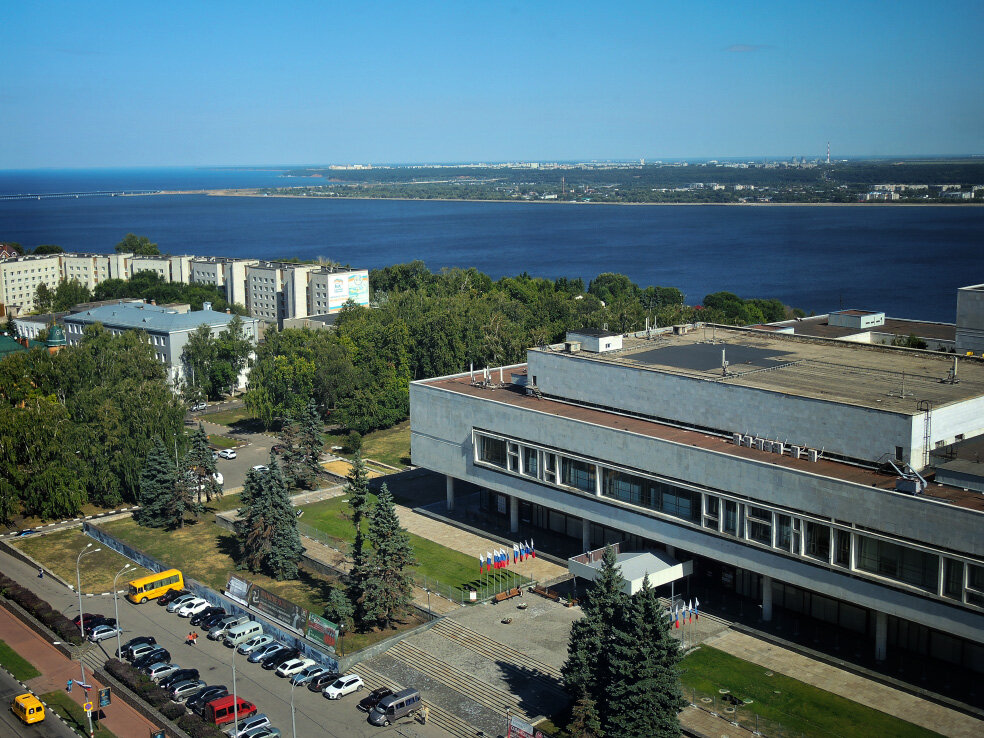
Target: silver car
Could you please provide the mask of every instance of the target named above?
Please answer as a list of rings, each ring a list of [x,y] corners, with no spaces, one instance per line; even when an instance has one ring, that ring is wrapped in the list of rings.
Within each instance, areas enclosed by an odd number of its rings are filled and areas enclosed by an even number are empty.
[[[159,662],[149,667],[146,672],[148,677],[153,681],[157,682],[175,672],[181,667],[174,663],[165,663]]]
[[[172,687],[170,691],[173,700],[177,702],[183,702],[189,697],[197,693],[207,685],[203,680],[185,680],[179,682]]]

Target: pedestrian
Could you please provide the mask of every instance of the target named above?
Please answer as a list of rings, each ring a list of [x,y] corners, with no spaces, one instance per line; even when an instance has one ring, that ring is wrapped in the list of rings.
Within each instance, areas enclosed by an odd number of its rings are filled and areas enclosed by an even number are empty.
[[[422,707],[421,712],[422,720],[422,724],[426,725],[429,714],[429,709],[426,704]]]
[[[42,567],[38,567],[38,578],[42,580],[44,576],[44,572]]]
[[[186,638],[186,644],[191,645],[193,645],[193,633],[189,632],[189,633]]]
[[[199,635],[197,632],[194,632],[192,638],[192,644],[196,646],[197,646],[197,642]]]
[[[66,691],[71,694],[73,683],[73,681],[70,677],[67,681],[66,686]]]

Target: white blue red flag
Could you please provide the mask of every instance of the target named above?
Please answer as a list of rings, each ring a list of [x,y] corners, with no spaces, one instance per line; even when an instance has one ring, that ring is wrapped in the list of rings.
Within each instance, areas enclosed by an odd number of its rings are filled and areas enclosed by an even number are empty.
[[[695,598],[694,603],[694,608],[693,610],[695,619],[699,621],[699,599]]]
[[[514,564],[518,561],[519,557],[519,548],[518,544],[513,544],[513,562]]]
[[[534,558],[536,558],[536,554],[533,539],[530,539],[529,543],[530,555]]]
[[[492,570],[494,562],[493,559],[493,554],[490,552],[486,552],[486,564],[488,571]]]
[[[484,573],[485,560],[483,556],[479,555],[478,557],[480,565],[480,573]]]

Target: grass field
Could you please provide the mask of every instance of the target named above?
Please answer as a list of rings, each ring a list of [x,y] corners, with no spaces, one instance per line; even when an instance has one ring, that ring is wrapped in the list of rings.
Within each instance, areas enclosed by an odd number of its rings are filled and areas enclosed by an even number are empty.
[[[89,723],[84,710],[67,694],[60,691],[55,691],[40,695],[40,699],[44,702],[49,710],[53,710],[64,718],[67,723],[81,735],[89,735],[88,727]],[[116,738],[115,734],[101,726],[94,731],[95,738]]]
[[[238,447],[241,442],[226,436],[210,434],[208,436],[208,441],[211,446],[217,449],[225,449]]]
[[[29,662],[14,651],[4,641],[0,640],[0,664],[5,668],[17,679],[23,682],[41,675],[40,672]]]
[[[726,689],[735,697],[753,702],[739,707],[739,717],[749,717],[753,713],[760,715],[760,730],[765,735],[777,734],[764,721],[781,724],[786,734],[809,736],[840,736],[846,738],[866,738],[870,736],[892,736],[896,738],[927,738],[938,734],[894,717],[781,674],[773,674],[764,668],[708,646],[703,646],[681,661],[681,680],[689,699],[691,689],[697,689],[699,705],[701,694],[721,699],[720,689]]]
[[[402,468],[410,464],[410,424],[408,420],[391,428],[373,432],[363,436],[361,452],[364,458],[378,461],[393,467]],[[327,434],[326,439],[326,447],[339,446],[345,447],[347,442],[347,434]],[[350,457],[346,451],[341,454]]]
[[[78,555],[89,543],[93,543],[92,550],[100,548],[99,544],[76,528],[30,537],[21,538],[10,541],[12,545],[30,556],[74,586],[76,582],[76,563]],[[81,588],[84,593],[98,593],[111,591],[114,577],[128,563],[133,564],[128,559],[103,546],[101,551],[85,555],[80,561]],[[122,590],[126,582],[149,573],[144,567],[138,567],[133,571],[129,571],[120,576],[117,584]]]
[[[196,417],[201,420],[221,425],[231,426],[239,424],[251,425],[256,425],[260,423],[251,416],[244,406],[239,408],[212,413],[207,413]]]

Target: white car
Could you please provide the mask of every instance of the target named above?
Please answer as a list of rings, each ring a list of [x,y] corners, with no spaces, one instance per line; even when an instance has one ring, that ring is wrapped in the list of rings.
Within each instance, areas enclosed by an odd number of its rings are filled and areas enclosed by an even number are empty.
[[[224,484],[224,478],[221,472],[214,472],[213,476],[214,481],[220,486]]]
[[[177,614],[181,617],[185,617],[190,618],[210,606],[208,601],[203,598],[197,597],[188,601],[177,610]]]
[[[241,738],[251,732],[263,727],[271,726],[271,721],[267,715],[261,713],[247,718],[240,718],[238,733],[235,727],[229,728],[225,733],[232,738]]]
[[[233,449],[223,449],[218,452],[218,457],[225,459],[233,459],[237,458],[237,452]]]
[[[363,680],[358,675],[350,674],[341,677],[331,684],[324,688],[322,693],[326,698],[336,700],[348,694],[362,690],[364,686]]]
[[[306,658],[297,658],[285,662],[278,667],[275,673],[281,677],[290,677],[311,666],[315,665],[316,662],[312,659]]]
[[[196,412],[204,410],[207,408],[207,403],[203,402],[197,402],[191,406],[191,411]]]
[[[93,642],[98,642],[113,637],[122,632],[118,626],[100,625],[93,629],[89,636],[89,640]]]
[[[262,648],[275,642],[275,638],[271,635],[263,634],[250,639],[238,646],[237,651],[241,654],[248,654]]]
[[[176,598],[166,605],[167,612],[173,613],[178,611],[182,607],[190,601],[199,599],[201,599],[192,594],[185,594]]]
[[[265,472],[269,471],[269,467],[266,465],[256,465],[252,467],[252,470],[259,472]]]

